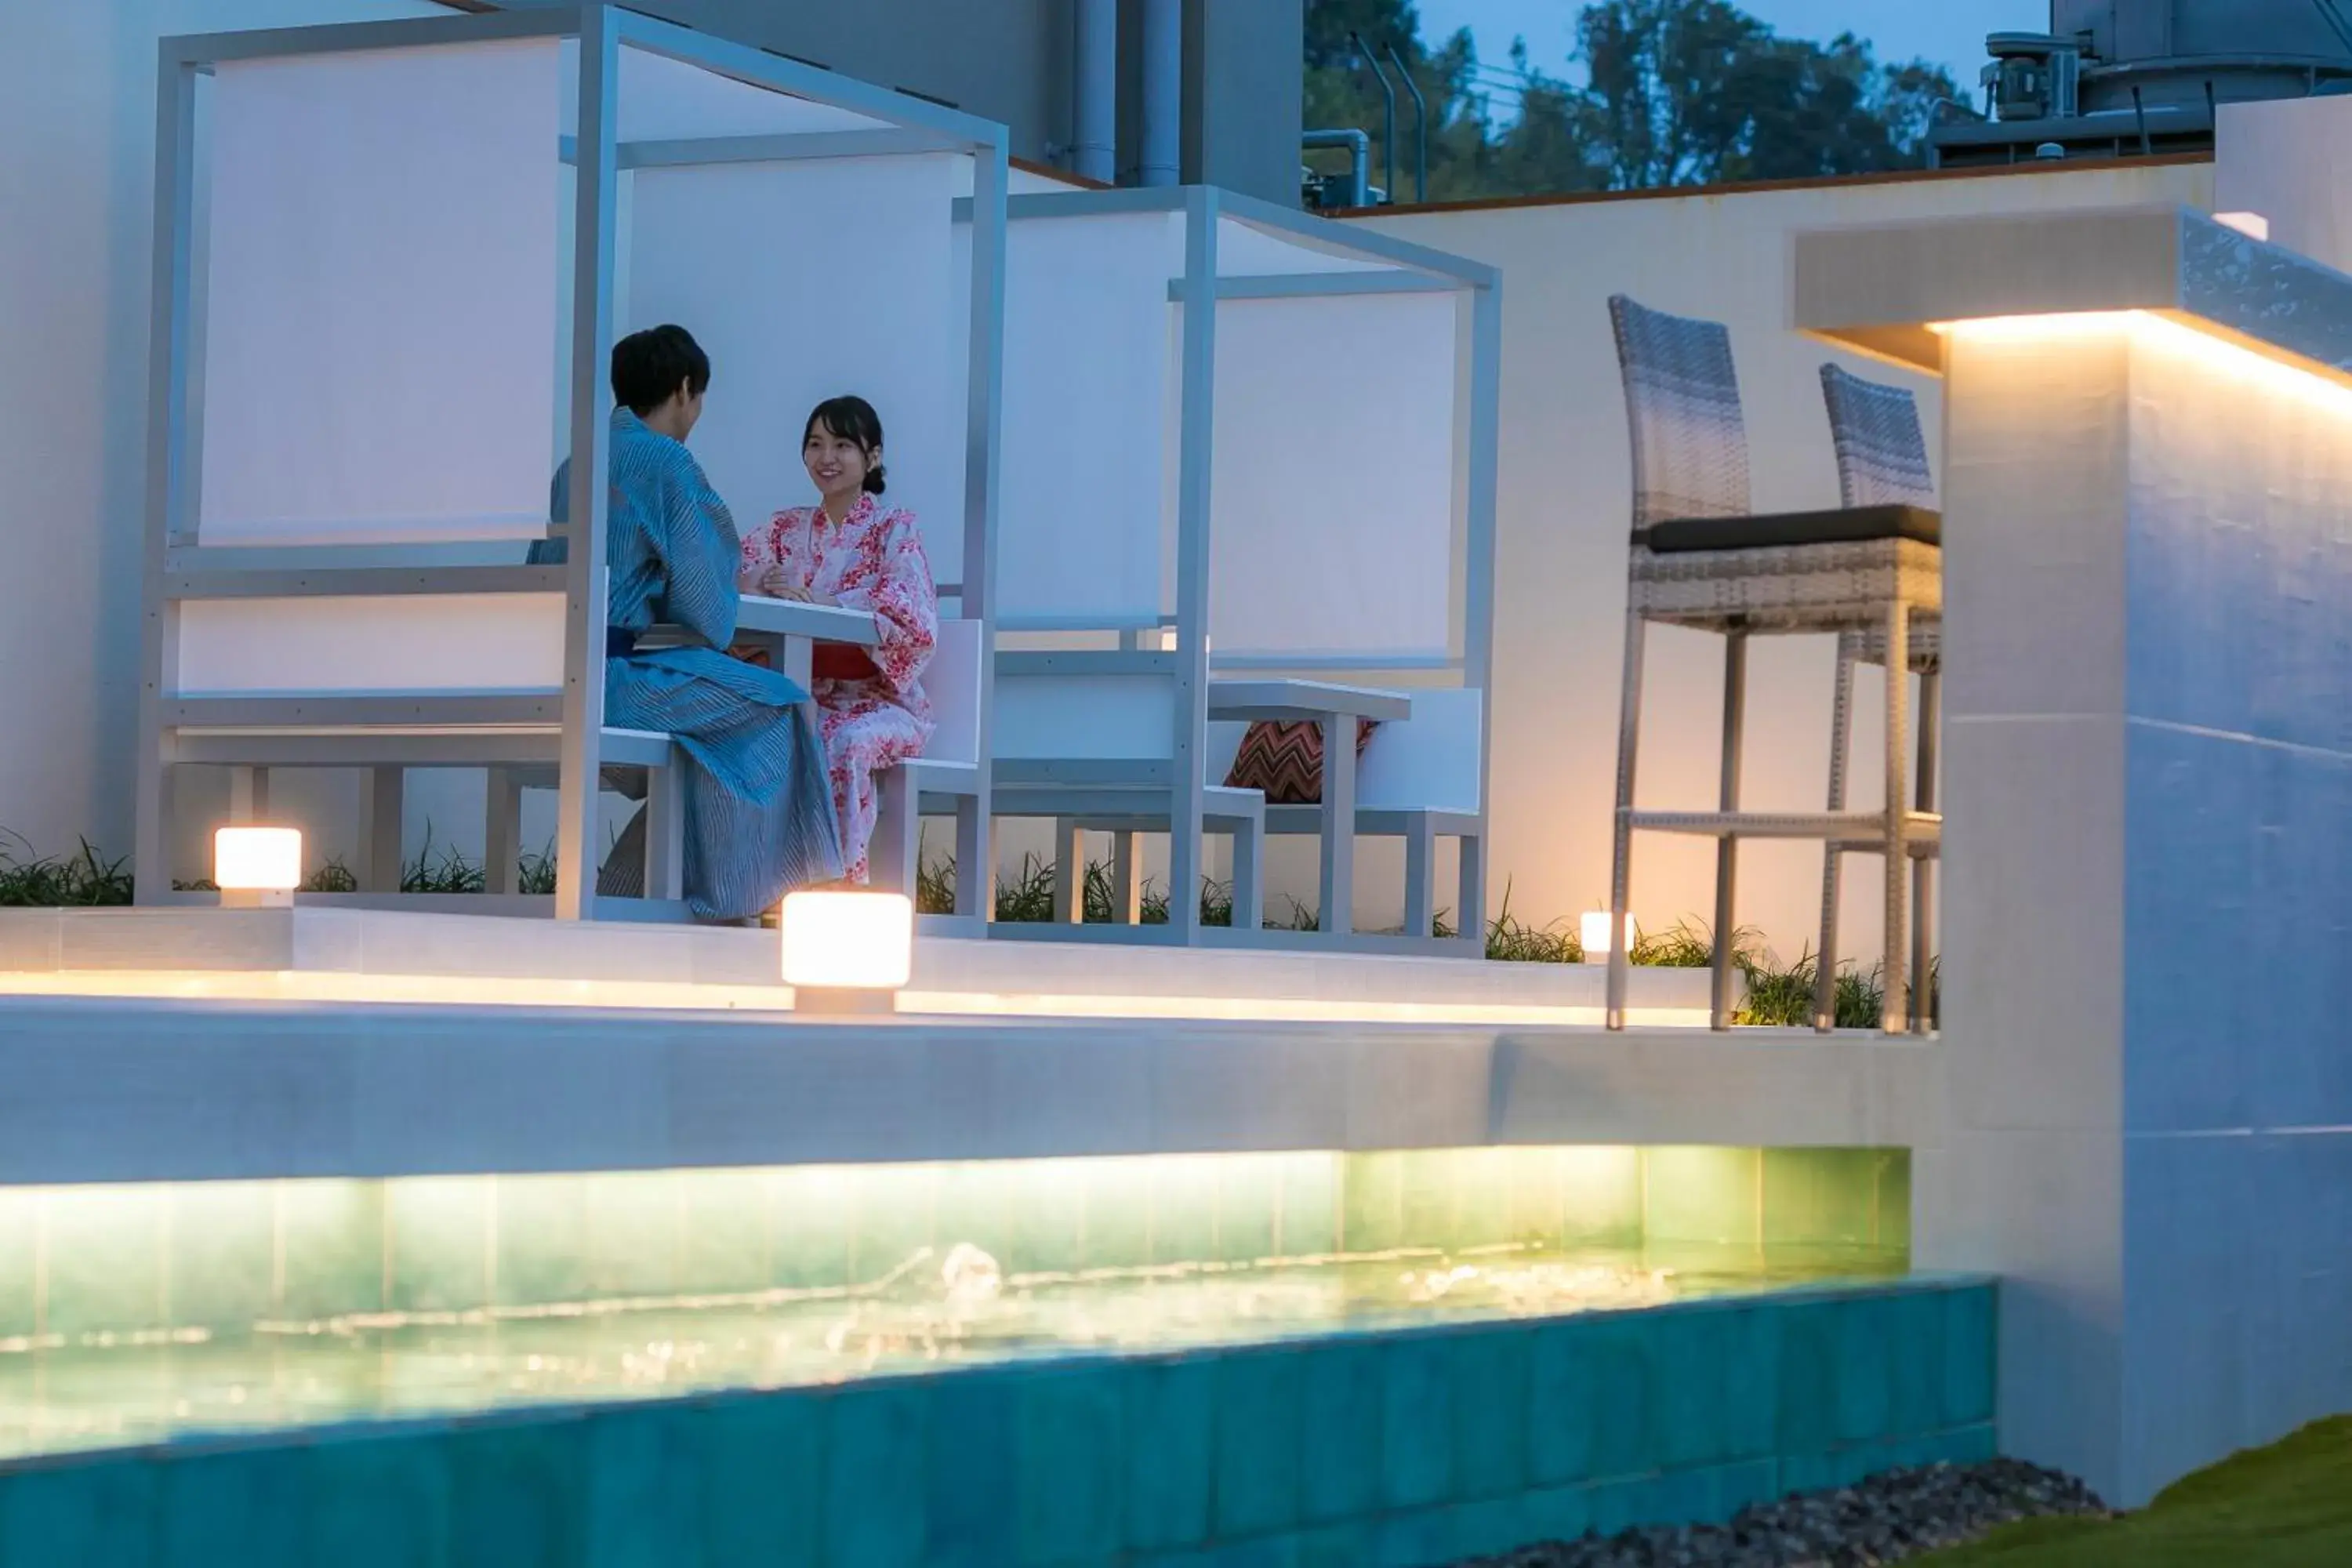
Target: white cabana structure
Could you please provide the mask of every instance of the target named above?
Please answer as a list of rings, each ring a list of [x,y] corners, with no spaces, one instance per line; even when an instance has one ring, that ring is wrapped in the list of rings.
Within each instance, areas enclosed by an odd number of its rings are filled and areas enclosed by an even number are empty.
[[[1202,879],[1203,816],[1241,821],[1248,805],[1221,787],[1246,721],[1289,717],[1327,726],[1325,806],[1264,806],[1263,831],[1322,835],[1321,940],[1348,937],[1357,832],[1407,839],[1407,932],[1427,941],[1434,913],[1434,837],[1463,841],[1459,926],[1475,939],[1483,918],[1486,679],[1491,657],[1498,275],[1485,265],[1213,189],[1143,189],[1015,196],[1008,241],[1001,627],[1029,646],[999,650],[993,749],[997,814],[1055,817],[1066,873],[1078,830],[1170,831],[1170,920],[1161,940],[1202,940],[1192,891]],[[1253,927],[1239,894],[1260,884],[1243,834],[1236,853],[1236,928]],[[1356,785],[1353,733],[1359,717],[1382,721]],[[1119,856],[1133,907],[1132,850]]]
[[[401,773],[407,767],[502,769],[492,800],[493,889],[511,866],[514,770],[554,768],[561,798],[552,910],[563,918],[677,912],[669,739],[604,727],[607,360],[616,336],[669,320],[686,323],[713,353],[717,385],[693,448],[744,527],[806,497],[800,426],[818,399],[856,391],[886,414],[893,495],[917,510],[964,650],[989,646],[1006,162],[1003,128],[926,101],[605,5],[170,39],[163,47],[137,862],[142,902],[166,899],[172,771],[199,763],[239,769],[236,810],[258,816],[270,767],[363,767],[376,782],[362,896],[398,891]],[[596,900],[600,769],[646,768],[653,825],[646,900]],[[985,818],[986,680],[965,680],[940,731],[972,754],[936,761],[906,805],[942,796],[976,847]],[[742,626],[778,638],[787,668],[804,666],[810,640],[872,641],[870,616],[747,598]],[[563,565],[525,563],[558,510],[573,521]],[[568,490],[551,506],[551,476],[568,457]],[[543,912],[546,899],[491,904]]]

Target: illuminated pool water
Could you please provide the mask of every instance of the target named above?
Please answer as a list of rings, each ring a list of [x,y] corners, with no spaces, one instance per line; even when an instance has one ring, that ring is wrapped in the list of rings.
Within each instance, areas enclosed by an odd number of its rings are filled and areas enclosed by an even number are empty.
[[[583,1405],[734,1389],[770,1390],[937,1369],[1101,1353],[1166,1352],[1462,1323],[1528,1321],[1902,1274],[1899,1254],[1853,1246],[1678,1245],[1651,1250],[1495,1246],[1461,1252],[1406,1247],[1376,1254],[1004,1277],[993,1258],[969,1246],[920,1249],[883,1278],[856,1286],[419,1311],[372,1311],[307,1321],[267,1321],[245,1330],[111,1335],[0,1354],[0,1458],[150,1443],[196,1433],[234,1433],[547,1405]]]
[[[1082,1568],[1221,1563],[1433,1565],[1593,1529],[1726,1517],[1746,1503],[1904,1464],[1979,1458],[1993,1450],[1993,1285],[1909,1272],[1909,1158],[1903,1151],[1575,1147],[0,1189],[0,1568],[122,1562],[188,1568],[471,1568],[472,1564]]]

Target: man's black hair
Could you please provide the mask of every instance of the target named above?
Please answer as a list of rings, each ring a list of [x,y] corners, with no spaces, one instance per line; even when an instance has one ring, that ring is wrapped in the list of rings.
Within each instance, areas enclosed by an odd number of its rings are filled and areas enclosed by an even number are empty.
[[[614,345],[611,361],[611,384],[615,401],[641,417],[660,405],[684,384],[690,395],[699,395],[707,389],[711,375],[710,360],[688,331],[679,325],[666,324],[627,335]]]

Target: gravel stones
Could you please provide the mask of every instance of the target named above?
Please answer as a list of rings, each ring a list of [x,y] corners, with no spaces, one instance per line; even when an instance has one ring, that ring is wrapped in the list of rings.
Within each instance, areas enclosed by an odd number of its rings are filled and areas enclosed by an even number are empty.
[[[1610,1538],[1538,1544],[1484,1561],[1480,1568],[1873,1568],[1976,1539],[1999,1525],[2025,1518],[2059,1514],[2106,1514],[2109,1510],[2088,1488],[2070,1476],[2003,1458],[1966,1468],[1947,1464],[1884,1472],[1851,1487],[1791,1496],[1744,1510],[1727,1524],[1634,1529]]]

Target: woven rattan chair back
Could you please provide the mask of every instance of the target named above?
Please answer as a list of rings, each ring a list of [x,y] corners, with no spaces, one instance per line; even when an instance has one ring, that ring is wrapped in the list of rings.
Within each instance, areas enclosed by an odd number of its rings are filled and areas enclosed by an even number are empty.
[[[1748,445],[1728,331],[1720,323],[1680,317],[1648,309],[1622,295],[1609,300],[1628,415],[1633,470],[1633,526],[1638,530],[1662,521],[1747,515],[1751,510]]]

